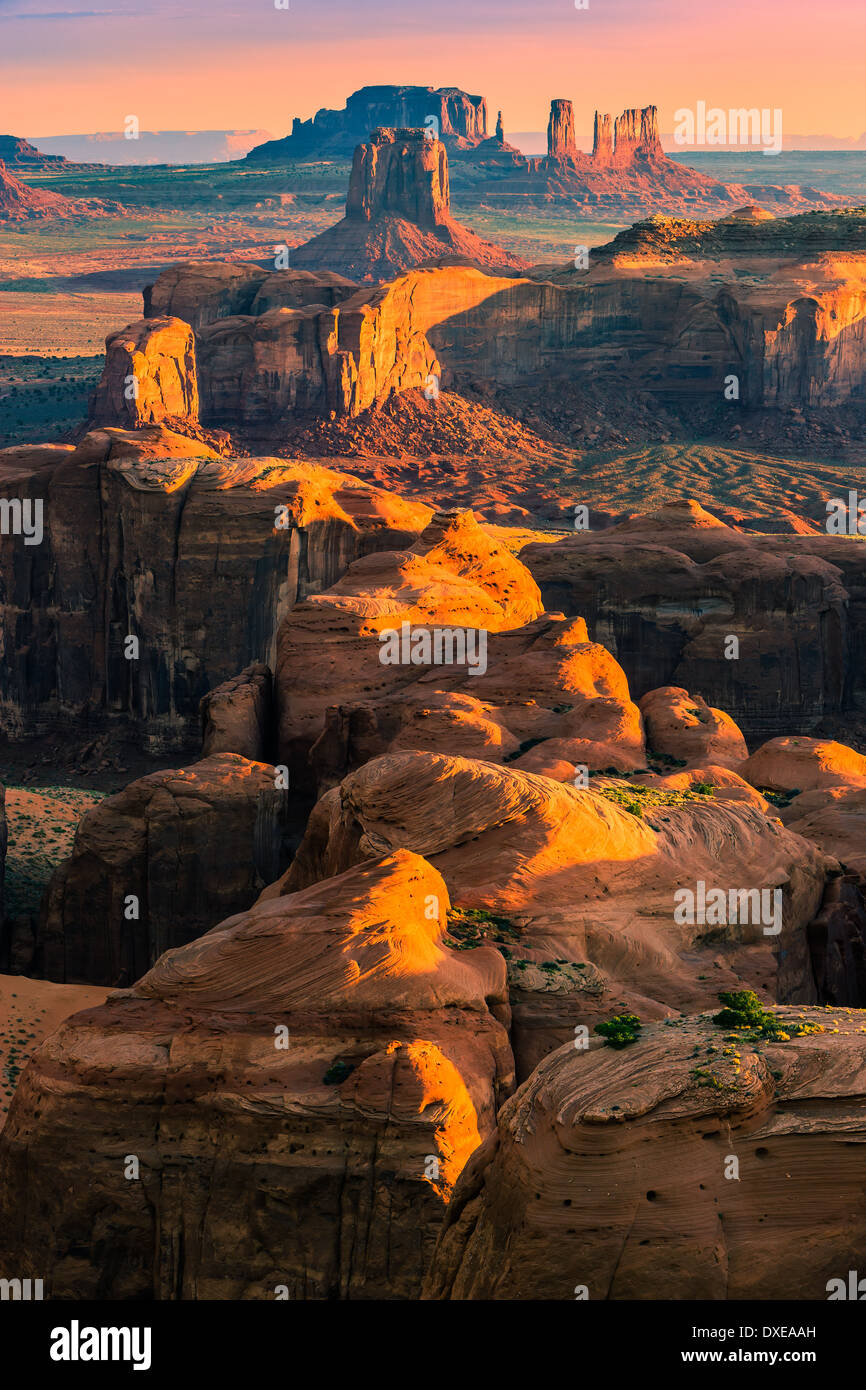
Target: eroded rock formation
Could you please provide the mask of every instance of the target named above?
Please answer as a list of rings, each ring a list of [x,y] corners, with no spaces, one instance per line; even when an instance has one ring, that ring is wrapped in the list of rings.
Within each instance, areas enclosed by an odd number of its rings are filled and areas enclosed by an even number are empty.
[[[440,870],[456,907],[488,914],[509,925],[506,934],[488,933],[506,946],[514,1023],[512,1035],[519,1075],[524,1078],[543,1055],[574,1034],[574,1028],[623,1011],[654,1018],[709,1007],[719,990],[759,986],[771,996],[812,1002],[817,999],[805,929],[820,908],[827,878],[839,873],[836,863],[748,802],[672,794],[636,807],[632,787],[611,780],[584,790],[524,771],[442,753],[403,752],[372,759],[322,799],[312,814],[307,834],[281,888],[290,892],[399,847],[422,855]],[[779,890],[780,928],[756,919],[718,922],[675,914],[677,890],[687,886],[696,895],[699,883],[752,889]]]
[[[862,689],[866,677],[859,634],[865,617],[861,599],[866,556],[856,538],[821,535],[748,535],[722,523],[696,504],[682,501],[595,533],[591,530],[550,545],[531,545],[521,555],[538,581],[546,606],[585,616],[590,637],[603,643],[620,661],[637,696],[662,686],[680,686],[729,713],[753,737],[811,728],[823,717],[850,707],[853,692]],[[604,589],[596,580],[603,568]]]
[[[21,1082],[0,1143],[0,1263],[45,1281],[45,1296],[132,1299],[414,1298],[418,1295],[454,1181],[471,1153],[493,1131],[497,1109],[513,1087],[504,961],[491,947],[459,954],[444,944],[448,895],[439,873],[417,855],[400,851],[292,897],[267,900],[166,956],[133,988],[66,1022],[37,1052]],[[56,1156],[62,1134],[66,1182],[57,1183]],[[127,1181],[129,1154],[139,1160],[139,1181]]]
[[[264,885],[278,876],[288,864],[289,792],[277,787],[273,767],[229,753],[217,753],[188,768],[149,774],[104,800],[84,816],[78,828],[73,853],[55,873],[44,900],[36,944],[38,972],[57,982],[129,985],[149,970],[163,953],[202,935],[218,922],[252,905]]]
[[[863,255],[808,249],[841,240],[866,242],[865,220],[825,217],[818,223],[808,219],[749,224],[749,244],[727,264],[726,235],[692,246],[674,238],[675,275],[663,239],[594,252],[590,270],[550,270],[551,277],[489,274],[463,264],[411,270],[373,288],[359,288],[334,273],[266,272],[243,266],[187,263],[164,272],[146,297],[149,317],[110,337],[106,370],[94,403],[94,423],[125,425],[132,420],[171,418],[199,398],[201,423],[273,439],[296,411],[354,416],[401,393],[467,377],[506,387],[552,376],[618,398],[624,388],[670,396],[682,409],[721,402],[732,381],[737,383],[734,411],[858,407],[866,343],[866,274]],[[355,240],[391,221],[391,213],[369,222],[360,213],[339,225]],[[179,319],[195,331],[194,359]],[[129,387],[137,364],[140,375],[137,399]]]
[[[548,157],[568,160],[577,154],[575,135],[573,106],[571,101],[563,99],[553,99],[551,103],[547,135]]]
[[[370,131],[378,127],[424,128],[430,116],[437,122],[440,137],[450,145],[471,147],[487,138],[487,107],[483,97],[466,93],[456,88],[382,85],[362,88],[350,95],[343,110],[321,109],[311,120],[304,122],[295,117],[291,135],[256,147],[245,156],[247,162],[258,163],[327,155],[350,156],[357,145],[366,140]]]
[[[292,264],[312,270],[332,269],[355,279],[381,281],[415,265],[449,256],[480,266],[493,274],[524,269],[523,259],[481,239],[451,216],[447,151],[444,144],[423,129],[374,129],[369,141],[356,147],[344,220],[292,251]]]
[[[435,1299],[575,1300],[739,1299],[826,1300],[834,1279],[846,1280],[866,1240],[858,1152],[865,1135],[859,1089],[866,1058],[866,1014],[858,1010],[776,1008],[780,1040],[745,1037],[713,1024],[710,1014],[645,1026],[635,1044],[616,1050],[593,1038],[587,1051],[566,1045],[546,1058],[500,1113],[497,1135],[478,1151],[457,1185],[425,1293]],[[832,1182],[816,1182],[815,1173],[832,1173]]]
[[[0,723],[14,737],[35,733],[50,719],[70,726],[133,721],[137,735],[154,747],[198,748],[200,698],[252,662],[273,660],[276,627],[297,599],[332,584],[352,560],[377,549],[412,543],[430,518],[430,510],[318,465],[275,459],[225,459],[197,440],[152,427],[129,433],[115,429],[94,430],[78,444],[0,450],[0,489],[4,496],[42,504],[43,541],[31,546],[15,535],[0,553],[0,638],[5,657],[0,667]]]

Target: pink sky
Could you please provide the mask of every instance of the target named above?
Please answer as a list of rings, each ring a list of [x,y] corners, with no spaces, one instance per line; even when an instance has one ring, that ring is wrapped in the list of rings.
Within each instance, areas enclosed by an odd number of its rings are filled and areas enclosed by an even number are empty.
[[[618,113],[624,106],[659,105],[662,130],[672,130],[674,110],[704,101],[711,106],[781,107],[786,132],[858,137],[866,128],[863,73],[866,50],[866,0],[729,0],[589,0],[589,10],[575,10],[573,0],[349,0],[290,0],[290,10],[276,10],[273,0],[192,0],[0,0],[0,130],[30,137],[120,129],[127,114],[136,114],[143,129],[263,128],[285,134],[295,114],[307,119],[320,106],[342,107],[348,92],[376,82],[454,85],[486,96],[493,116],[503,108],[506,132],[544,128],[551,96],[572,98],[578,131],[589,130],[595,107]]]

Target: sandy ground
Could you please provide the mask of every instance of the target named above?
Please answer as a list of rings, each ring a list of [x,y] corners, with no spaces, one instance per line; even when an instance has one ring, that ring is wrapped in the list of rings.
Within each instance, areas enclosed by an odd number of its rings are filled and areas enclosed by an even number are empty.
[[[18,976],[0,975],[0,1129],[4,1125],[12,1097],[20,1072],[38,1046],[71,1014],[102,1003],[110,991],[104,987],[59,984]]]
[[[12,785],[6,785],[6,815],[8,826],[8,845],[5,876],[5,905],[8,916],[37,912],[43,892],[55,867],[71,854],[76,827],[84,814],[102,799],[102,793],[61,786],[33,789]]]
[[[141,298],[139,294],[28,293],[12,291],[0,291],[0,354],[27,354],[66,357],[88,356],[103,352],[105,336],[141,316]]]

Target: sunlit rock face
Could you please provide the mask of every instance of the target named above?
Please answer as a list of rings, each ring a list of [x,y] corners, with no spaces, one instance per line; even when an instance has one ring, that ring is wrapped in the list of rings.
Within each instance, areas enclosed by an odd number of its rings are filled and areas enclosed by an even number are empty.
[[[775,1008],[781,1039],[772,1041],[715,1025],[710,1014],[645,1025],[636,1042],[615,1050],[596,1037],[586,1051],[569,1044],[546,1057],[500,1113],[497,1134],[473,1157],[458,1184],[426,1286],[426,1296],[435,1299],[571,1300],[756,1299],[826,1300],[861,1265],[865,1231],[859,1151],[865,1137],[861,1094],[866,1052],[866,1012],[851,1009]]]
[[[166,953],[132,990],[116,992],[103,1006],[72,1017],[38,1050],[22,1077],[0,1145],[0,1256],[6,1269],[41,1271],[47,1297],[274,1299],[417,1297],[454,1182],[475,1147],[494,1131],[496,1110],[513,1086],[504,960],[493,947],[457,953],[443,942],[449,894],[439,873],[420,856],[400,850],[296,895],[267,899],[182,948]],[[66,1181],[58,1190],[55,1155],[62,1143]]]
[[[297,856],[281,883],[266,890],[267,896],[303,888],[398,847],[421,854],[441,871],[455,908],[491,917],[481,934],[505,950],[514,1020],[512,1036],[520,1079],[551,1049],[574,1036],[574,1029],[627,1009],[647,1019],[710,1007],[720,989],[760,988],[766,998],[817,1000],[807,929],[821,906],[826,882],[840,871],[836,862],[750,802],[672,792],[642,807],[627,782],[598,778],[596,790],[580,790],[547,777],[444,753],[403,752],[372,759],[322,798],[314,809]],[[723,890],[724,912],[699,907],[700,886]],[[764,890],[741,909],[731,910],[730,888]]]

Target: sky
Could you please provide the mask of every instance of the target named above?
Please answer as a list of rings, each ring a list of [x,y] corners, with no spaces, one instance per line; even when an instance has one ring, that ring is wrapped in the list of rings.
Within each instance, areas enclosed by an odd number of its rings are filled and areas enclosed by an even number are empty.
[[[544,129],[551,97],[571,98],[578,132],[590,130],[595,108],[616,113],[628,106],[658,105],[662,130],[672,130],[674,111],[704,101],[708,106],[781,108],[786,132],[857,138],[866,128],[863,73],[866,50],[866,0],[689,0],[588,0],[588,9],[576,9],[574,0],[288,0],[289,9],[276,9],[281,0],[38,0],[0,0],[0,132],[31,137],[122,129],[126,116],[136,115],[142,130],[265,129],[278,136],[289,131],[293,115],[308,119],[320,106],[341,108],[351,90],[383,82],[455,87],[487,97],[491,126],[501,107],[507,132]]]

